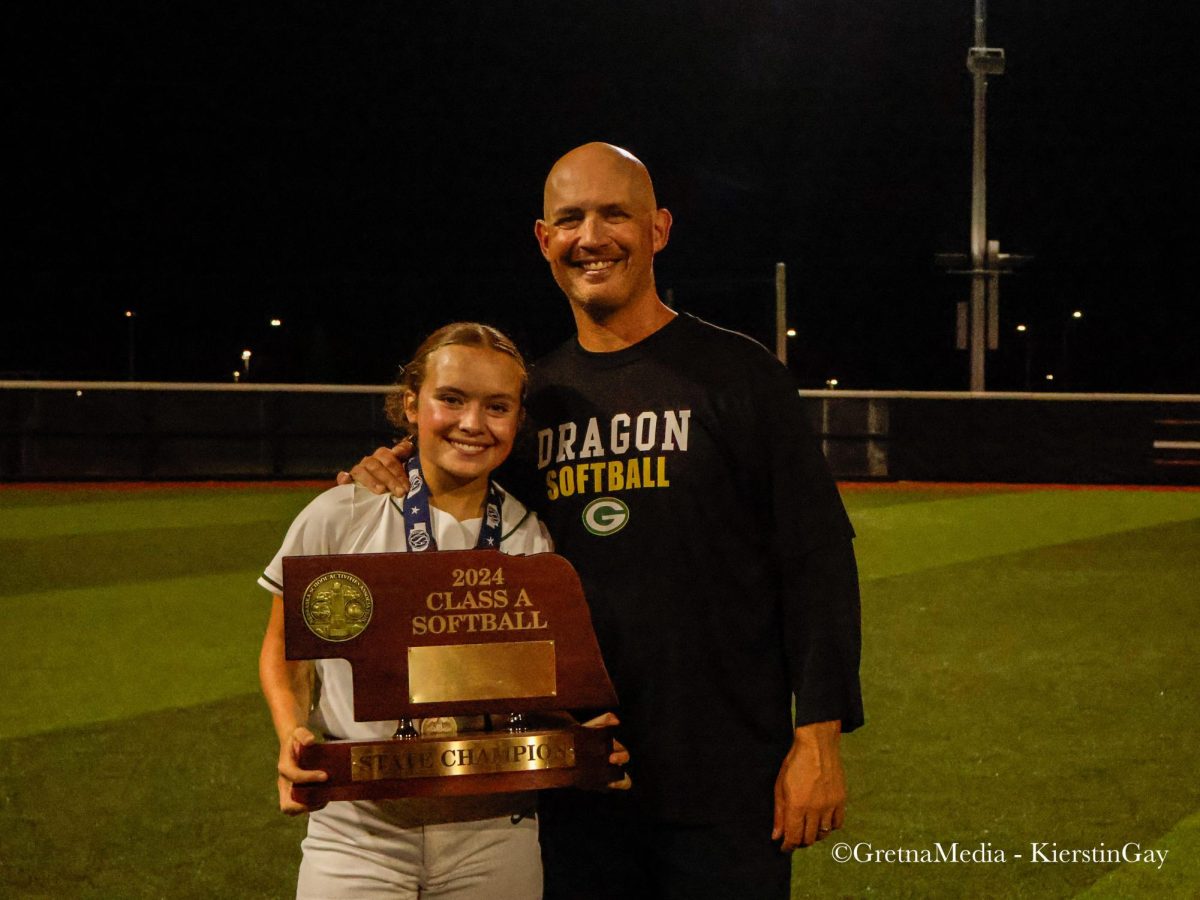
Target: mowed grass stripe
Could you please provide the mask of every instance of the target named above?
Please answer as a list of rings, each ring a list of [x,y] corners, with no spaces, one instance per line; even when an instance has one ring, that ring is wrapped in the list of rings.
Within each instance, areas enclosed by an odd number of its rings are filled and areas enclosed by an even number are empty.
[[[862,580],[888,577],[1051,545],[1067,543],[1165,523],[1200,518],[1200,492],[1165,492],[1118,489],[1114,490],[1004,493],[880,507],[854,506],[859,495],[848,493],[846,500],[857,535],[856,546]]]
[[[278,812],[274,773],[277,745],[260,696],[251,693],[188,709],[161,711],[102,725],[0,742],[0,896],[139,898],[285,897],[293,895],[304,819],[287,819]]]
[[[279,548],[288,523],[274,520],[213,524],[160,526],[112,532],[69,534],[51,537],[0,540],[0,557],[5,561],[0,572],[0,608],[8,609],[7,595],[90,587],[113,586],[186,576],[250,570],[258,574]]]
[[[176,527],[182,524],[195,526],[273,521],[289,522],[319,491],[304,487],[295,489],[263,491],[241,488],[226,490],[213,489],[199,493],[188,491],[166,493],[160,490],[132,494],[109,494],[99,502],[67,492],[55,493],[59,501],[49,505],[8,505],[20,497],[0,490],[0,539],[31,539]]]
[[[0,738],[129,717],[154,710],[197,704],[257,689],[257,656],[269,609],[269,595],[253,583],[257,570],[244,571],[12,596],[4,599],[5,627],[0,633],[0,658],[5,659],[0,685],[9,701],[0,706]]]
[[[1193,900],[1200,892],[1200,810],[1177,824],[1172,830],[1154,842],[1154,848],[1168,853],[1159,870],[1157,862],[1149,863],[1142,861],[1126,863],[1100,879],[1089,888],[1076,896],[1082,900],[1104,900],[1110,898],[1166,897]],[[1142,853],[1141,859],[1145,860],[1147,847],[1143,845],[1139,849]]]
[[[884,482],[860,483],[839,483],[840,494],[849,510],[897,506],[1002,494],[1027,493],[1035,489],[1028,487],[1014,487],[1003,485],[975,485],[971,484],[949,485],[944,484],[925,486],[907,482],[898,484]]]
[[[842,864],[830,859],[827,847],[796,862],[796,896],[956,896],[1069,897],[1088,886],[1112,866],[1031,864],[1029,844],[1037,840],[1082,848],[1136,841],[1149,848],[1200,805],[1200,716],[1200,659],[1194,648],[1200,617],[1194,586],[1200,578],[1200,522],[1189,521],[872,581],[864,584],[864,680],[868,726],[843,741],[851,792],[845,841],[870,843],[875,849],[932,847],[935,842],[1005,850],[1010,861],[996,865]]]
[[[182,497],[210,497],[217,493],[225,494],[238,493],[264,495],[275,493],[294,493],[307,491],[314,495],[332,485],[332,478],[312,481],[303,480],[236,482],[71,482],[37,483],[11,482],[0,483],[0,508],[41,507],[79,502],[94,503],[122,502],[131,499],[159,496]]]

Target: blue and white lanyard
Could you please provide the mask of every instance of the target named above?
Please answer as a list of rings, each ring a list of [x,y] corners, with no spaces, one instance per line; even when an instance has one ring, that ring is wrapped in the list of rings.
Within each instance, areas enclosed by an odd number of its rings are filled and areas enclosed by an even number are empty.
[[[410,552],[420,552],[437,549],[432,526],[429,502],[430,495],[422,471],[418,453],[414,453],[405,465],[410,483],[410,489],[401,508],[404,524],[407,547]],[[499,549],[501,537],[501,508],[504,494],[489,477],[486,505],[475,549]]]

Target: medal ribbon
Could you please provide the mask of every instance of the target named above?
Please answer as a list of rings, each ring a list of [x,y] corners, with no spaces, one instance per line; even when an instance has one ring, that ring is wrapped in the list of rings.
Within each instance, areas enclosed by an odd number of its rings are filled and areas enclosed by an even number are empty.
[[[430,493],[423,476],[418,453],[414,453],[405,465],[410,483],[410,489],[401,508],[404,524],[407,547],[410,552],[420,552],[437,549],[432,523],[429,503]],[[501,537],[501,510],[503,494],[493,481],[489,478],[483,519],[475,549],[499,549]]]

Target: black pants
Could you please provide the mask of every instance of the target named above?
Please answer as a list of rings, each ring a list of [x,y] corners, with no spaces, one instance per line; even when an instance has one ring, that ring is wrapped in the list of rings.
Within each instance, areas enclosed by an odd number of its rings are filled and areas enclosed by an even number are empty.
[[[786,900],[790,895],[791,857],[770,840],[771,821],[729,820],[711,824],[684,824],[659,821],[640,815],[627,796],[563,790],[542,792],[539,814],[545,882],[545,900],[627,900],[644,897],[678,900]]]

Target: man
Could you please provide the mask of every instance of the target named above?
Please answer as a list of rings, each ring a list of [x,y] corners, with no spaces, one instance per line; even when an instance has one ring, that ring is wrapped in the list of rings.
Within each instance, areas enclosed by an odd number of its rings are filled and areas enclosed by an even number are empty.
[[[657,205],[648,171],[631,153],[596,142],[572,150],[553,165],[545,184],[543,217],[534,226],[539,246],[572,309],[578,335],[534,368],[529,407],[536,463],[503,478],[536,508],[562,552],[580,571],[603,654],[621,700],[622,738],[632,756],[631,796],[546,792],[542,807],[547,896],[787,897],[791,878],[788,851],[811,844],[842,825],[845,791],[839,749],[840,733],[860,726],[858,588],[848,520],[787,371],[757,343],[668,309],[657,294],[652,260],[670,238],[671,214]],[[383,449],[354,468],[354,477],[376,490],[404,490],[396,455]]]

